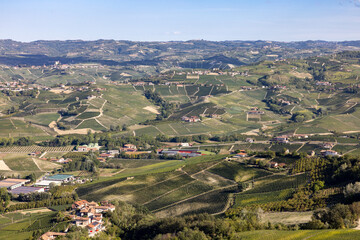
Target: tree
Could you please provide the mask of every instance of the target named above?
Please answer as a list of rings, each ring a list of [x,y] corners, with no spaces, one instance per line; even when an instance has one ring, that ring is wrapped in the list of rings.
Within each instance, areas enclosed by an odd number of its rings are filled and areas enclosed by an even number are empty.
[[[5,187],[1,188],[0,189],[0,200],[1,206],[6,207],[7,207],[11,199],[10,195]]]
[[[30,179],[31,182],[36,182],[36,177],[35,173],[31,173],[31,174],[27,176],[27,179]]]

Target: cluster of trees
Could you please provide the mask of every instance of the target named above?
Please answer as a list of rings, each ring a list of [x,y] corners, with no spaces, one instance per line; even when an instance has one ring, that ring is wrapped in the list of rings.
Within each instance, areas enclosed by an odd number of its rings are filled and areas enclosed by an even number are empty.
[[[334,229],[351,228],[357,226],[360,215],[360,202],[355,202],[349,205],[337,204],[329,208],[317,210],[314,213],[312,219],[309,223],[305,224],[303,228],[310,229],[325,229],[329,228]]]
[[[109,130],[107,131],[114,132],[127,131],[128,129],[127,125],[125,124],[123,124],[121,128],[119,125],[110,125]]]
[[[249,136],[244,135],[235,133],[236,134],[222,135],[216,135],[212,136],[204,134],[187,136],[177,136],[171,137],[161,134],[160,134],[156,136],[156,140],[160,142],[175,142],[179,143],[184,142],[197,142],[202,143],[207,141],[208,140],[219,142],[228,142],[241,141],[245,141]],[[262,138],[263,140],[267,139],[269,138],[263,137]],[[258,136],[257,139],[261,139]]]
[[[290,119],[291,120],[295,122],[302,122],[312,119],[313,115],[311,112],[307,111],[301,111],[293,113]]]
[[[15,106],[13,106],[8,109],[3,111],[3,113],[9,115],[15,113],[17,113],[19,110],[19,108]]]
[[[151,101],[155,104],[161,107],[160,112],[156,119],[158,120],[162,120],[164,118],[168,118],[176,108],[177,106],[176,104],[167,102],[162,98],[158,92],[147,89],[149,90],[145,90],[144,93],[145,97]]]
[[[83,171],[87,171],[95,174],[99,172],[98,169],[99,161],[97,158],[96,154],[92,152],[88,152],[90,153],[78,155],[81,157],[71,159],[74,160],[66,164],[62,167],[61,171],[65,172],[70,171],[77,171],[79,170]]]
[[[44,146],[58,147],[62,146],[75,145],[75,146],[80,145],[92,143],[97,143],[101,146],[105,146],[106,148],[111,149],[121,146],[121,147],[128,143],[133,144],[143,149],[155,149],[161,146],[160,145],[159,141],[150,136],[145,135],[137,136],[114,136],[110,133],[92,133],[90,132],[86,135],[67,135],[59,136],[49,141],[45,141],[38,144]]]
[[[21,137],[15,140],[15,139],[11,137],[10,138],[2,137],[4,138],[0,138],[0,146],[29,146],[35,144],[35,142],[29,137]]]
[[[198,239],[206,240],[207,239],[236,239],[237,232],[247,231],[251,230],[268,229],[275,228],[271,225],[260,223],[263,216],[263,212],[260,208],[253,211],[244,210],[239,216],[232,218],[219,218],[206,214],[202,214],[178,217],[157,218],[141,206],[132,206],[126,203],[120,202],[116,202],[116,211],[106,214],[111,223],[102,237],[106,240],[105,235],[113,237],[119,237],[123,239]]]
[[[279,105],[275,103],[273,103],[270,101],[264,100],[269,108],[269,109],[275,113],[280,114],[290,114],[290,111],[282,106]]]
[[[23,194],[19,194],[18,197],[12,198],[15,199],[18,201],[23,202],[43,201],[42,200],[50,199],[51,198],[51,194],[47,192],[40,192],[42,193],[37,193]]]
[[[17,91],[7,90],[2,90],[2,94],[3,93],[6,95],[11,97],[12,96],[26,96],[30,97],[35,98],[38,92],[38,89],[34,89],[30,90]]]
[[[2,187],[4,188],[0,188],[0,209],[2,208],[6,208],[10,202],[11,198],[11,197],[6,188]]]

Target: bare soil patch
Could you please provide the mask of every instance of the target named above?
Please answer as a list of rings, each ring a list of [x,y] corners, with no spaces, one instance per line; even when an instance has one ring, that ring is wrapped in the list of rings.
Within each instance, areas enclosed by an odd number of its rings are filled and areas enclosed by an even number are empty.
[[[3,160],[0,160],[0,170],[8,171],[12,171],[6,164]]]
[[[155,107],[151,106],[146,106],[148,107],[144,107],[143,109],[151,112],[157,114],[161,114],[159,112]]]

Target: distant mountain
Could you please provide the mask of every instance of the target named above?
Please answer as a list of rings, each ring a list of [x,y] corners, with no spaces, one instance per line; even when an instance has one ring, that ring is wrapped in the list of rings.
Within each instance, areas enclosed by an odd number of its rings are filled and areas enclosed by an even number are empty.
[[[360,41],[329,42],[323,41],[285,42],[261,41],[208,41],[202,40],[180,41],[158,42],[141,42],[109,40],[85,41],[79,40],[57,41],[45,41],[41,40],[32,42],[19,42],[11,40],[0,40],[0,64],[15,65],[21,64],[36,65],[51,64],[59,59],[63,63],[97,62],[106,65],[120,65],[127,66],[131,65],[174,66],[183,66],[195,68],[202,66],[206,66],[206,68],[217,67],[222,67],[226,64],[239,65],[252,63],[264,60],[269,60],[291,58],[301,58],[329,54],[345,50],[360,50]]]

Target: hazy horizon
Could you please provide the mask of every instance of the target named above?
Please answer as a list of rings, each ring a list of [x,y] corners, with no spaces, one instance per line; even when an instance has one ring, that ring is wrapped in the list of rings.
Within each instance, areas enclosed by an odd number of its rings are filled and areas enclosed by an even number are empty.
[[[219,2],[215,0],[181,1],[170,1],[156,0],[152,1],[138,0],[133,1],[113,0],[102,1],[90,0],[63,1],[25,0],[8,1],[0,0],[0,39],[12,39],[16,41],[29,42],[39,40],[62,40],[81,39],[87,41],[92,41],[100,39],[122,39],[132,41],[184,41],[196,39],[205,39],[209,41],[232,41],[236,40],[253,41],[260,39],[267,41],[280,41],[285,42],[323,39],[329,41],[360,40],[360,0],[307,0],[301,1],[267,0],[244,1],[228,0]]]

